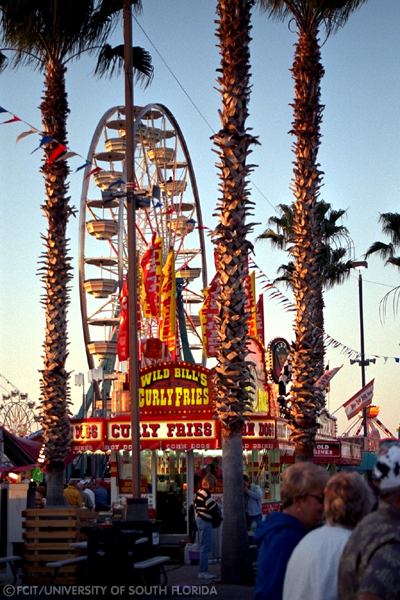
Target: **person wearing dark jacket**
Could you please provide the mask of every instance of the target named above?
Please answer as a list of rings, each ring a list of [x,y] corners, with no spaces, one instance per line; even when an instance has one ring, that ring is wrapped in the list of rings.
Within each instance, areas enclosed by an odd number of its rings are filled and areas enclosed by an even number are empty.
[[[258,547],[257,574],[254,600],[282,600],[285,572],[290,557],[295,547],[308,531],[323,521],[323,491],[329,476],[324,469],[312,463],[303,463],[299,462],[291,466],[282,474],[281,489],[282,511],[269,514],[266,519],[259,524],[255,532],[254,541]]]

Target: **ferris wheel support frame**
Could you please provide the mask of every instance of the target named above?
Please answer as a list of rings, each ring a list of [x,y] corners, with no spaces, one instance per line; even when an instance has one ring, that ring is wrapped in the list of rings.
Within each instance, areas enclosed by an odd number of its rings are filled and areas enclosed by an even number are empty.
[[[151,110],[158,110],[166,116],[175,130],[187,162],[189,179],[191,183],[198,225],[198,236],[201,254],[204,258],[202,265],[202,285],[203,291],[207,286],[207,275],[204,227],[198,189],[192,162],[184,136],[180,127],[171,111],[164,105],[160,103],[150,103],[141,109],[134,120],[133,127],[133,136],[135,141],[138,126],[142,118]],[[118,105],[107,110],[101,118],[95,130],[87,156],[87,163],[84,172],[80,206],[81,215],[84,215],[90,182],[90,173],[93,167],[92,160],[102,132],[111,116],[116,112],[125,110],[124,105]],[[95,365],[94,358],[90,353],[86,342],[89,338],[88,315],[83,291],[84,277],[84,258],[83,251],[86,225],[85,219],[81,217],[79,236],[80,253],[79,264],[79,275],[80,305],[85,345],[85,350],[89,369],[93,369]],[[122,272],[123,257],[121,253],[118,257],[118,270]],[[122,223],[123,202],[119,208],[118,222]],[[122,279],[117,284],[120,291],[122,284]],[[117,235],[123,236],[122,227]]]

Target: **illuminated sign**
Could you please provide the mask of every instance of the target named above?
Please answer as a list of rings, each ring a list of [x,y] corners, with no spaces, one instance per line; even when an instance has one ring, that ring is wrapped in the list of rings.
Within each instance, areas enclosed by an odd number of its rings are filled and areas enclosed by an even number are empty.
[[[141,415],[159,416],[167,413],[172,414],[190,414],[198,412],[213,412],[212,399],[212,389],[211,372],[202,366],[184,362],[168,363],[142,369],[140,373],[139,404]]]
[[[242,437],[256,439],[254,438],[276,439],[276,420],[269,420],[267,421],[249,421],[245,423],[242,432]]]
[[[316,438],[319,439],[336,438],[337,431],[336,418],[332,416],[325,412],[323,412],[317,419],[319,427],[318,432],[317,430]]]
[[[340,442],[326,442],[324,443],[316,443],[314,447],[314,457],[335,458],[340,458]]]
[[[140,421],[140,441],[141,449],[157,449],[168,448],[176,450],[205,449],[221,448],[220,431],[220,424],[218,419],[210,417],[201,419],[195,417],[180,418],[178,413],[176,417],[171,416],[163,419],[148,419]],[[108,419],[89,418],[85,420],[79,420],[75,419],[71,421],[72,433],[72,452],[89,452],[131,449],[131,423],[130,418],[121,416]],[[277,419],[251,419],[245,423],[243,430],[243,444],[245,448],[264,449],[278,448],[286,452],[290,452],[293,446],[289,441],[289,430],[285,421]]]
[[[290,347],[287,341],[283,338],[275,338],[268,344],[268,349],[270,368],[270,373],[275,383],[279,383],[281,373],[288,358],[290,351]]]
[[[158,440],[169,439],[175,439],[175,440],[191,438],[214,438],[216,434],[216,428],[215,421],[212,420],[208,421],[186,421],[148,422],[140,422],[140,435],[141,439],[154,439]],[[126,442],[131,440],[131,426],[130,422],[124,421],[110,421],[108,424],[108,433],[107,438],[110,443],[117,441],[122,441]]]
[[[102,441],[103,437],[103,421],[93,421],[85,421],[74,423],[72,423],[72,441],[76,443],[98,442]]]
[[[178,450],[218,448],[219,444],[219,432],[217,419],[206,419],[202,420],[192,419],[181,420],[175,419],[170,419],[159,422],[153,421],[140,421],[140,440],[142,449],[170,448]],[[82,421],[75,420],[71,422],[72,432],[72,452],[89,452],[131,449],[131,423],[129,419],[113,418],[108,420],[89,419]]]

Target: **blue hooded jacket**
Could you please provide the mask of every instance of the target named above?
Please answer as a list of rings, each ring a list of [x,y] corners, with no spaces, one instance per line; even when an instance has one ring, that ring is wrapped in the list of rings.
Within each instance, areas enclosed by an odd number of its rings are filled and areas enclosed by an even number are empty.
[[[285,513],[276,512],[269,515],[258,526],[255,532],[254,541],[258,546],[257,574],[254,600],[282,600],[284,577],[289,559],[295,547],[308,531],[298,519]]]

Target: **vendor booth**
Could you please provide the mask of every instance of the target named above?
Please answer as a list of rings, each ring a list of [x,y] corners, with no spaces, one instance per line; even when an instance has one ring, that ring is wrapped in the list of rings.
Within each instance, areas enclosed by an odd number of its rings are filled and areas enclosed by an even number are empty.
[[[141,459],[141,495],[148,498],[149,507],[155,510],[158,518],[162,523],[163,533],[187,533],[189,526],[189,512],[197,481],[209,470],[217,476],[216,500],[222,504],[222,450],[220,424],[214,412],[213,371],[200,365],[179,361],[162,363],[140,369],[138,397],[140,413]],[[252,405],[243,432],[245,471],[262,486],[266,512],[269,504],[279,500],[279,482],[282,465],[293,463],[294,448],[289,439],[289,432],[286,422],[279,417],[276,393],[268,382],[261,344],[253,349],[254,374],[256,384]],[[131,495],[131,427],[130,406],[126,391],[123,387],[114,391],[112,408],[119,413],[107,418],[72,419],[72,449],[74,453],[102,453],[107,455],[110,466],[112,502],[122,495]]]

